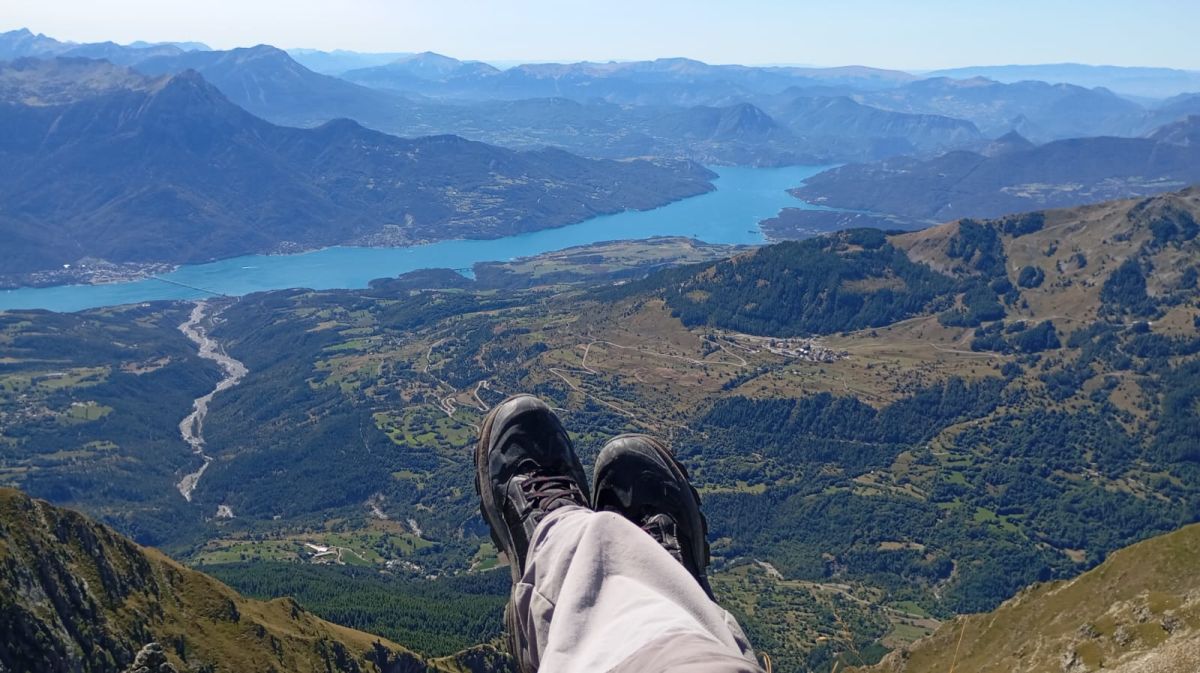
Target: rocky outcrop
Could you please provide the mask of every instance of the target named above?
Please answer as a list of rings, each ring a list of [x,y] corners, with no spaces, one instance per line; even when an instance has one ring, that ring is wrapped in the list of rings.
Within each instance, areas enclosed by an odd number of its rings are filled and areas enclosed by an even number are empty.
[[[161,645],[155,641],[144,646],[138,653],[132,666],[126,669],[125,673],[178,673],[177,669],[168,661]]]

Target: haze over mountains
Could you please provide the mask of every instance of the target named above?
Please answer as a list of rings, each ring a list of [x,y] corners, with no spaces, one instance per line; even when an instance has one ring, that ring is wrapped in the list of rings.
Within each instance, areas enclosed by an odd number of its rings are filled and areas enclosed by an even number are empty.
[[[860,67],[822,68],[724,66],[679,58],[619,63],[532,64],[503,69],[428,52],[380,54],[294,50],[296,55],[340,76],[313,72],[283,50],[266,45],[217,52],[196,44],[70,44],[21,30],[0,35],[0,57],[78,56],[123,64],[150,78],[196,72],[234,104],[269,122],[312,129],[344,117],[384,133],[406,136],[456,135],[522,151],[554,146],[582,156],[610,159],[641,157],[756,166],[852,163],[816,177],[794,194],[823,205],[866,212],[898,222],[930,223],[946,217],[998,215],[1013,209],[1063,206],[1174,189],[1198,179],[1191,116],[1200,113],[1200,94],[1183,93],[1155,102],[1125,98],[1109,89],[1021,79],[1021,73],[1093,83],[1108,79],[1188,85],[1190,75],[1182,70],[1056,67],[996,70],[1006,82],[987,79],[968,69],[922,78],[903,72]],[[74,68],[61,73],[25,66],[20,79],[49,78],[38,90],[42,96],[80,96],[100,80],[133,77]],[[369,240],[358,230],[349,236],[299,234],[280,243],[302,247],[320,242]],[[386,237],[393,242],[460,235],[454,230],[414,230]],[[8,264],[26,270],[74,259],[61,249],[35,263]],[[6,101],[29,104],[14,87],[15,70],[8,69]],[[355,203],[351,219],[380,219],[363,203]],[[47,211],[22,213],[19,200],[7,217],[46,217]],[[100,257],[128,258],[112,250],[86,250]],[[37,172],[21,176],[24,186],[37,179]],[[664,202],[684,193],[667,190]]]
[[[1070,83],[1090,88],[1101,87],[1123,94],[1148,98],[1166,98],[1184,91],[1200,91],[1200,72],[1166,68],[1104,66],[1061,63],[1059,64],[978,66],[947,69],[924,73],[929,77],[947,77],[957,79],[981,77],[1004,83],[1013,83],[1025,81],[1040,81],[1052,83]]]
[[[795,192],[829,205],[866,210],[900,221],[929,222],[948,214],[996,215],[1008,208],[1038,208],[1170,190],[1193,178],[1193,156],[1183,143],[1149,143],[1152,133],[1200,113],[1200,94],[1191,93],[1194,73],[1148,68],[1050,66],[996,71],[950,71],[929,77],[866,67],[814,68],[707,65],[690,59],[572,64],[536,64],[501,68],[433,53],[362,54],[259,46],[216,52],[195,44],[70,44],[19,29],[0,36],[0,57],[74,55],[105,59],[155,77],[195,70],[232,102],[265,120],[284,126],[317,127],[335,119],[351,119],[372,130],[409,137],[450,134],[519,150],[557,148],[594,158],[655,157],[744,166],[784,166],[788,164],[864,163],[811,182],[823,186]],[[1098,84],[1141,82],[1160,93],[1159,100],[1125,97]],[[1025,152],[1000,152],[998,139],[1017,137],[1029,145]],[[891,180],[867,194],[851,176],[873,180],[884,174]],[[1071,161],[1031,167],[1052,155]],[[946,187],[969,173],[971,180],[948,191]],[[838,195],[839,190],[859,191],[853,199]],[[1050,83],[1023,78],[1041,73]],[[1127,142],[1081,139],[1123,137]],[[997,79],[980,78],[980,72],[996,72]],[[314,72],[295,59],[303,60],[324,72]]]

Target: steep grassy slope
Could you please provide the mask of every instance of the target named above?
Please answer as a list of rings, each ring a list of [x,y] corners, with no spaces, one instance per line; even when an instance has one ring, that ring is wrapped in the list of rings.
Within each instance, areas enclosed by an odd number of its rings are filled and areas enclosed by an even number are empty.
[[[1059,319],[1082,325],[1106,316],[1104,286],[1107,278],[1127,261],[1137,262],[1145,277],[1147,294],[1164,308],[1188,304],[1184,295],[1195,289],[1184,275],[1196,264],[1194,239],[1200,229],[1200,188],[1195,187],[1151,198],[1124,200],[1003,218],[983,223],[997,230],[1004,275],[1015,285],[1019,285],[1021,273],[1027,267],[1035,268],[1043,279],[1034,286],[1020,287],[1022,303],[1014,308],[1017,315],[1032,319]],[[910,259],[947,273],[961,273],[973,261],[949,255],[954,239],[963,239],[965,229],[978,230],[979,222],[964,220],[890,238],[892,244],[904,250]],[[977,252],[974,260],[977,264],[983,255]]]
[[[1200,558],[1200,525],[1192,525],[1115,552],[1102,564],[1074,579],[1031,586],[990,613],[962,616],[943,625],[934,634],[892,654],[871,670],[880,673],[919,673],[955,670],[979,673],[1019,673],[1045,671],[1076,673],[1101,670],[1123,673],[1190,673],[1200,669],[1200,575],[1196,571]]]
[[[455,662],[432,665],[392,642],[317,619],[288,598],[264,602],[245,599],[221,583],[177,563],[154,550],[141,547],[77,513],[56,508],[11,489],[0,489],[0,632],[0,666],[15,673],[110,672],[123,671],[146,642],[160,642],[170,660],[181,670],[239,673],[243,671],[337,671],[347,673],[412,673],[451,669]],[[489,659],[481,651],[470,657]]]

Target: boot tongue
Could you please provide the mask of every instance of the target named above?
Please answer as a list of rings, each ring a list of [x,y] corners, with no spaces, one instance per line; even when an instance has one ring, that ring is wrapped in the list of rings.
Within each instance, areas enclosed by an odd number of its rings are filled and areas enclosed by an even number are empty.
[[[670,515],[660,513],[647,518],[640,527],[654,538],[659,544],[679,562],[683,563],[682,551],[677,532],[677,523]]]

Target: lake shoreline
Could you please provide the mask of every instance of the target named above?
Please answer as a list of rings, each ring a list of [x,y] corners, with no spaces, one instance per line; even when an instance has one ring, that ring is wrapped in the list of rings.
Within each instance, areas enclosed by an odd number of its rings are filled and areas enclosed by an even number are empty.
[[[110,262],[106,260],[82,260],[75,265],[66,265],[61,269],[48,269],[17,274],[0,274],[0,292],[11,290],[33,290],[57,287],[105,285],[135,282],[174,272],[182,267],[216,263],[251,256],[280,257],[303,255],[336,248],[391,249],[406,249],[453,241],[491,241],[582,224],[592,219],[630,213],[647,213],[670,207],[679,202],[710,194],[718,189],[711,181],[709,189],[692,194],[671,199],[657,206],[644,209],[629,208],[601,213],[583,219],[501,236],[485,237],[456,237],[431,239],[389,238],[380,230],[345,243],[308,247],[290,242],[283,243],[271,250],[210,259],[200,262]],[[372,241],[369,245],[358,241]]]
[[[300,287],[317,290],[365,288],[374,279],[393,278],[413,270],[447,268],[469,275],[476,263],[505,261],[603,241],[640,240],[656,237],[685,237],[716,244],[757,245],[769,243],[759,223],[788,207],[809,207],[787,191],[827,167],[821,166],[795,166],[775,169],[716,167],[715,190],[650,210],[634,210],[594,217],[579,223],[494,239],[454,239],[416,246],[380,248],[334,246],[296,254],[243,256],[205,264],[183,265],[173,271],[132,282],[0,290],[0,310],[37,309],[65,312],[159,300],[193,301],[216,296],[239,296],[255,292]]]

